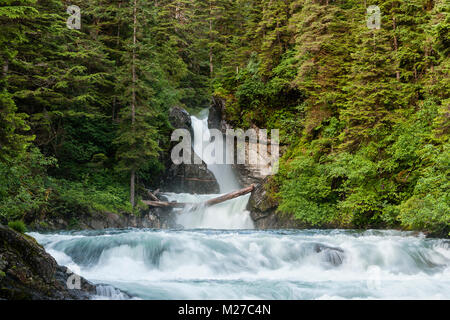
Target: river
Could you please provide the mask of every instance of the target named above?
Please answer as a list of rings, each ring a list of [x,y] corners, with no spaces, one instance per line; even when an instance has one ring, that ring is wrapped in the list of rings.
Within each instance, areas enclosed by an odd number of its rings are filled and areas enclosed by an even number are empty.
[[[177,222],[184,229],[176,230],[158,230],[132,229],[46,233],[31,233],[61,265],[66,266],[92,282],[105,285],[101,295],[114,299],[124,298],[108,286],[113,286],[141,299],[450,299],[450,250],[448,240],[427,239],[422,235],[399,231],[301,230],[257,231],[246,208],[248,195],[209,208],[199,207],[181,209]],[[208,165],[219,183],[221,193],[232,191],[239,187],[231,167],[226,165]],[[203,112],[200,116],[191,118],[194,131],[194,151],[201,156],[201,148],[208,139],[207,113]],[[199,195],[167,193],[169,200],[188,202],[201,202],[216,195]]]

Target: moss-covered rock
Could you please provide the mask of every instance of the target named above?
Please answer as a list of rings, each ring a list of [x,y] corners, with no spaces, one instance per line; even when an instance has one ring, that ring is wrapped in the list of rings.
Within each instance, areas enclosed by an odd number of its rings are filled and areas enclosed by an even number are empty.
[[[68,289],[67,282],[69,277],[73,275],[67,268],[59,266],[53,258],[31,237],[19,233],[7,227],[0,224],[0,299],[20,300],[25,299],[29,300],[68,299],[87,299],[96,292],[96,287],[84,279],[80,277],[80,289]]]

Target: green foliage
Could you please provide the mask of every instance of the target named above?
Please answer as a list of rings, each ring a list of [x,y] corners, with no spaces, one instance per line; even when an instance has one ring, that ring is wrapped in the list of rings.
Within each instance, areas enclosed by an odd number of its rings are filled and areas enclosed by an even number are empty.
[[[29,152],[15,159],[11,162],[7,163],[0,162],[0,175],[2,183],[0,185],[0,216],[10,220],[22,218],[26,213],[37,211],[45,203],[48,192],[45,185],[47,167],[55,165],[55,158],[45,158],[36,147],[32,147]]]
[[[446,143],[442,148],[437,148],[432,145],[426,145],[419,153],[426,166],[420,170],[420,174],[411,197],[404,202],[399,207],[400,213],[399,217],[403,225],[413,229],[428,230],[440,235],[449,235],[450,217],[450,151],[450,144]]]
[[[9,161],[21,155],[26,149],[34,138],[33,136],[28,136],[23,134],[30,129],[25,120],[28,115],[21,113],[16,113],[17,109],[11,95],[4,89],[0,94],[0,161]]]
[[[14,230],[22,234],[27,232],[27,228],[24,222],[20,220],[15,220],[17,221],[10,221],[7,226]]]
[[[334,225],[345,225],[345,218],[340,215],[336,207],[337,197],[336,192],[332,190],[331,186],[332,182],[331,178],[327,173],[327,165],[316,163],[313,158],[306,156],[300,156],[283,167],[282,175],[285,175],[285,180],[280,189],[280,196],[282,200],[279,211],[292,213],[296,218],[313,226]]]
[[[150,184],[157,182],[163,169],[161,153],[167,149],[170,128],[166,111],[182,99],[183,89],[178,88],[187,74],[186,59],[178,52],[174,29],[177,22],[170,16],[166,16],[171,0],[160,7],[144,1],[137,1],[137,24],[133,22],[133,3],[120,3],[116,1],[72,1],[82,9],[82,30],[71,30],[66,27],[66,5],[57,0],[33,1],[4,1],[0,6],[0,20],[3,30],[0,41],[0,64],[2,72],[0,80],[0,159],[1,181],[0,216],[10,219],[18,216],[44,214],[60,205],[61,210],[68,212],[71,205],[99,211],[132,211],[125,203],[128,178],[122,171],[136,168],[141,183]],[[136,124],[130,124],[132,65],[135,66],[137,79],[135,88],[137,109]],[[109,181],[93,187],[86,185],[85,178]],[[137,26],[137,44],[133,46],[133,29]],[[32,141],[40,150],[29,148]],[[42,159],[51,159],[52,163],[45,164]],[[132,59],[132,52],[136,52],[136,59]],[[40,166],[39,171],[32,166]]]
[[[55,214],[71,216],[74,214],[80,214],[94,212],[108,212],[120,214],[123,213],[133,213],[133,210],[128,200],[129,189],[120,183],[116,182],[107,176],[85,176],[82,182],[69,181],[62,179],[50,179],[46,186],[51,190],[47,211],[51,214]]]
[[[279,173],[273,180],[280,201],[279,212],[290,214],[311,226],[376,227],[392,227],[425,230],[438,234],[448,233],[448,189],[449,85],[448,78],[449,62],[448,47],[449,7],[447,1],[366,1],[367,5],[379,5],[382,13],[381,30],[369,30],[366,26],[366,9],[362,1],[291,0],[282,2],[273,1],[247,2],[249,7],[242,12],[241,23],[245,28],[240,37],[247,40],[243,47],[241,42],[234,48],[238,52],[247,52],[239,57],[240,68],[237,73],[223,72],[215,83],[216,94],[227,100],[227,118],[234,125],[244,127],[280,128],[284,153]]]
[[[157,184],[170,143],[169,108],[177,104],[192,109],[208,106],[212,93],[226,100],[226,116],[229,123],[240,128],[255,127],[280,129],[283,157],[279,174],[274,178],[272,187],[280,201],[279,211],[291,215],[311,226],[368,227],[389,227],[425,230],[438,234],[449,233],[449,75],[449,3],[444,0],[366,0],[327,1],[323,0],[225,0],[98,1],[71,1],[82,9],[82,30],[70,30],[65,26],[66,6],[61,1],[8,0],[0,4],[0,67],[0,216],[9,220],[22,219],[26,215],[64,214],[77,221],[73,214],[91,211],[133,212],[128,200],[130,174],[136,177],[138,191],[144,185]],[[382,13],[381,30],[371,30],[366,27],[366,5],[379,5]]]

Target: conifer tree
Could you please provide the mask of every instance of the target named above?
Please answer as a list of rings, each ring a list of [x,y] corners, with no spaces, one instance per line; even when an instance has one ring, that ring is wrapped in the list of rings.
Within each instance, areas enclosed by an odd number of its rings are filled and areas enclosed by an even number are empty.
[[[119,98],[122,107],[120,113],[120,130],[115,142],[118,146],[117,157],[120,161],[120,169],[130,172],[130,201],[133,207],[135,203],[135,192],[136,178],[138,171],[146,167],[150,160],[157,157],[160,150],[159,137],[157,130],[157,124],[154,120],[162,110],[161,100],[168,97],[161,97],[162,83],[166,82],[164,72],[159,64],[161,57],[155,48],[155,39],[152,33],[147,31],[152,30],[152,24],[156,21],[148,17],[154,17],[159,8],[143,0],[135,0],[127,6],[121,6],[121,20],[129,22],[129,28],[122,33],[125,37],[120,69],[117,77],[118,83],[117,90],[122,93]],[[170,100],[164,103],[170,103]]]
[[[27,115],[23,113],[18,113],[16,105],[9,90],[9,80],[11,73],[10,69],[12,64],[16,63],[20,46],[28,41],[27,34],[31,28],[28,25],[33,18],[38,14],[37,10],[32,6],[36,1],[28,0],[20,1],[2,1],[0,8],[0,23],[2,27],[2,31],[0,35],[0,64],[1,68],[0,81],[0,161],[4,161],[11,160],[22,155],[34,137],[26,133],[30,128],[26,122]]]

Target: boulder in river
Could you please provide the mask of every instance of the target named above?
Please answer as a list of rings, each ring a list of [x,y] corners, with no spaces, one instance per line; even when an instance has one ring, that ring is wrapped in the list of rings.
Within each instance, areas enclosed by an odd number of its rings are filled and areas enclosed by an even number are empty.
[[[313,248],[316,253],[320,253],[323,257],[326,262],[334,266],[338,266],[342,264],[345,257],[343,249],[335,247],[331,247],[321,244],[317,243],[319,244],[314,244]]]
[[[96,294],[96,287],[85,279],[77,276],[79,280],[80,285],[79,289],[69,289],[67,285],[67,280],[72,281],[68,278],[75,275],[65,267],[59,266],[53,258],[31,237],[19,233],[5,226],[0,225],[0,299],[17,300],[80,300],[89,299],[92,295]]]

